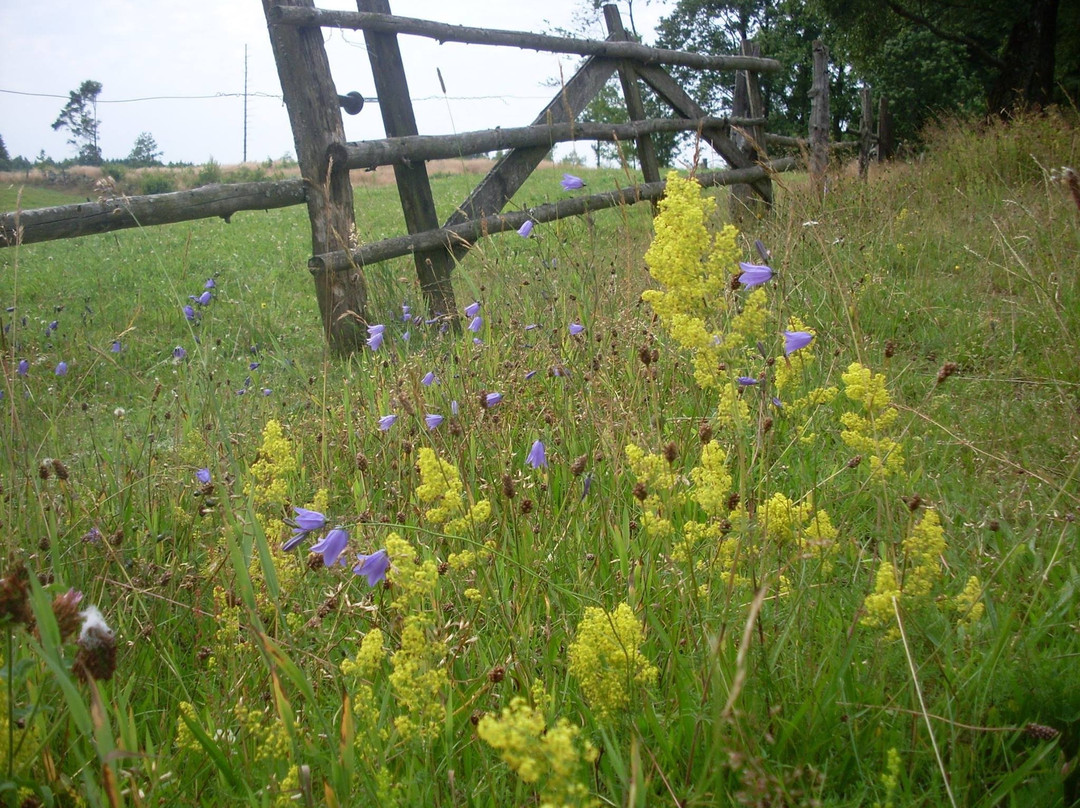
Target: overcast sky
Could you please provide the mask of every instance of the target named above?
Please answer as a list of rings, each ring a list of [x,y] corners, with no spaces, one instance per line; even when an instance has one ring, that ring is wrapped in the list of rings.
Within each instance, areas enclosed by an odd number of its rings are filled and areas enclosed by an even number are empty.
[[[247,155],[250,162],[296,154],[259,0],[0,0],[0,131],[10,155],[34,159],[42,149],[54,160],[74,156],[77,150],[68,144],[68,132],[51,128],[71,92],[89,78],[104,85],[99,100],[100,146],[105,159],[126,158],[140,132],[151,132],[167,161],[202,163],[211,157],[224,165],[241,161],[244,148],[244,65],[247,45]],[[420,133],[436,134],[529,124],[555,92],[549,83],[571,76],[580,58],[506,48],[437,42],[419,37],[399,36]],[[574,27],[575,12],[587,5],[586,0],[441,0],[390,0],[393,13],[464,25],[541,32]],[[371,99],[375,93],[362,32],[325,29],[326,46],[339,94],[354,90]],[[343,116],[349,141],[384,137],[378,106],[370,103],[358,116]],[[668,4],[662,0],[635,0],[634,19],[646,42],[651,42],[653,28]],[[317,7],[356,10],[353,0],[316,0]],[[440,70],[447,89],[444,97],[435,69]]]

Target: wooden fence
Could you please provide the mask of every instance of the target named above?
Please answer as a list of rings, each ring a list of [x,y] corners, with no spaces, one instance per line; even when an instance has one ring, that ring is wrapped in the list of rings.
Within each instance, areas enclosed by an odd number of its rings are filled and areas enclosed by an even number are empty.
[[[771,205],[771,174],[796,167],[792,157],[767,163],[764,145],[769,142],[755,75],[780,69],[780,63],[763,57],[748,43],[740,56],[715,56],[652,48],[631,41],[614,4],[603,8],[609,38],[599,41],[466,27],[393,16],[387,0],[357,0],[358,12],[319,10],[308,0],[262,0],[292,130],[302,179],[210,187],[146,197],[127,197],[0,216],[0,243],[22,243],[209,217],[230,217],[234,212],[306,203],[313,233],[310,262],[325,335],[335,352],[360,350],[366,340],[364,267],[372,263],[412,253],[430,317],[454,318],[456,309],[450,275],[454,266],[480,237],[520,227],[526,221],[544,222],[614,206],[658,199],[665,189],[650,136],[662,132],[692,131],[719,154],[731,169],[696,174],[704,185],[735,185],[741,204]],[[498,45],[584,55],[586,59],[529,126],[441,136],[419,136],[397,40],[399,33],[478,45]],[[617,191],[582,196],[525,210],[503,212],[515,193],[556,143],[578,140],[635,140],[645,183]],[[387,139],[352,143],[345,140],[340,108],[355,114],[363,105],[357,93],[337,94],[323,43],[322,27],[363,29]],[[356,233],[349,170],[392,164],[409,235],[361,245],[363,235]],[[439,224],[424,161],[506,149],[507,153],[446,221]],[[675,64],[706,70],[736,70],[736,108],[731,118],[709,117],[662,66]],[[619,76],[631,123],[618,125],[575,122],[577,117],[616,72]],[[642,82],[677,113],[677,119],[647,119],[641,95]]]

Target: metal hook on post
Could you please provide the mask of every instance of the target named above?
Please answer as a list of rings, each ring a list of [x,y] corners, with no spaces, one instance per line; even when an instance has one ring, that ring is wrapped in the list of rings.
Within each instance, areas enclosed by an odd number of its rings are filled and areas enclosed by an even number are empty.
[[[344,95],[338,95],[338,102],[342,109],[349,115],[356,115],[363,109],[365,101],[363,97],[359,92],[352,91]]]

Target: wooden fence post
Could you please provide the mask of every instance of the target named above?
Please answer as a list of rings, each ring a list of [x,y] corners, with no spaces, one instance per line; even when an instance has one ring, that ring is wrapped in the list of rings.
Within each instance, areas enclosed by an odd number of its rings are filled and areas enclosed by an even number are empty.
[[[765,116],[757,72],[739,69],[736,73],[731,116],[757,119]],[[753,192],[749,185],[732,185],[729,191],[729,207],[731,220],[738,221],[746,212],[758,217],[768,208],[762,198]],[[764,127],[759,124],[734,129],[733,139],[753,165],[767,159],[764,141]],[[741,43],[741,54],[747,56],[760,56],[760,46],[744,39]]]
[[[878,140],[878,162],[884,162],[893,157],[895,146],[892,115],[889,109],[889,105],[886,97],[882,96],[879,102],[877,142]]]
[[[870,88],[865,86],[860,90],[861,101],[859,172],[860,178],[865,181],[868,176],[868,170],[874,138],[873,133],[871,94]]]
[[[321,29],[269,24],[271,4],[313,7],[312,0],[262,0],[268,23],[269,35],[292,128],[298,161],[306,190],[308,211],[311,224],[313,255],[348,248],[355,229],[353,194],[343,154],[345,138],[337,94],[324,48]],[[365,327],[366,287],[362,273],[357,269],[347,272],[327,274],[313,278],[326,340],[336,353],[349,353],[363,348],[366,337]],[[334,153],[334,147],[342,149],[338,159],[328,160],[328,153]]]
[[[646,120],[646,116],[636,72],[631,61],[619,61],[618,70],[630,121]],[[654,182],[661,180],[655,147],[651,137],[645,135],[636,139],[637,151],[645,183]],[[615,4],[606,4],[603,8],[606,24],[612,39],[630,41],[630,36],[624,28],[618,8]],[[655,201],[653,207],[655,213],[657,209]]]
[[[820,198],[825,193],[825,177],[828,166],[828,146],[830,119],[829,105],[828,52],[826,46],[819,40],[814,40],[813,45],[813,70],[812,87],[809,94],[811,99],[811,111],[809,137],[810,156],[809,165],[812,182]]]
[[[396,34],[365,30],[364,35],[387,137],[418,135],[418,131]],[[394,163],[394,173],[407,228],[410,234],[440,228],[425,163],[419,161],[412,164]],[[414,260],[430,318],[456,318],[456,308],[451,280],[454,258],[444,249],[415,252]],[[358,11],[391,14],[388,0],[357,0]]]

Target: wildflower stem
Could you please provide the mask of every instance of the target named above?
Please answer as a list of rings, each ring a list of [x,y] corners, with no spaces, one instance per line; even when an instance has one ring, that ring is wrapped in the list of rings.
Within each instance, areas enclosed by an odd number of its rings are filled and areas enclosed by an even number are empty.
[[[911,655],[910,650],[899,609],[897,596],[892,596],[892,603],[908,665],[919,702],[922,717],[924,718],[936,759],[951,806],[955,808],[957,804],[955,800],[937,743],[918,679],[917,674]]]
[[[14,709],[13,642],[13,636],[12,625],[10,620],[7,625],[7,645],[5,662],[7,667],[6,683],[7,687],[7,730],[8,734],[7,743],[7,778],[10,783],[13,776],[14,739],[14,730],[15,724]]]

